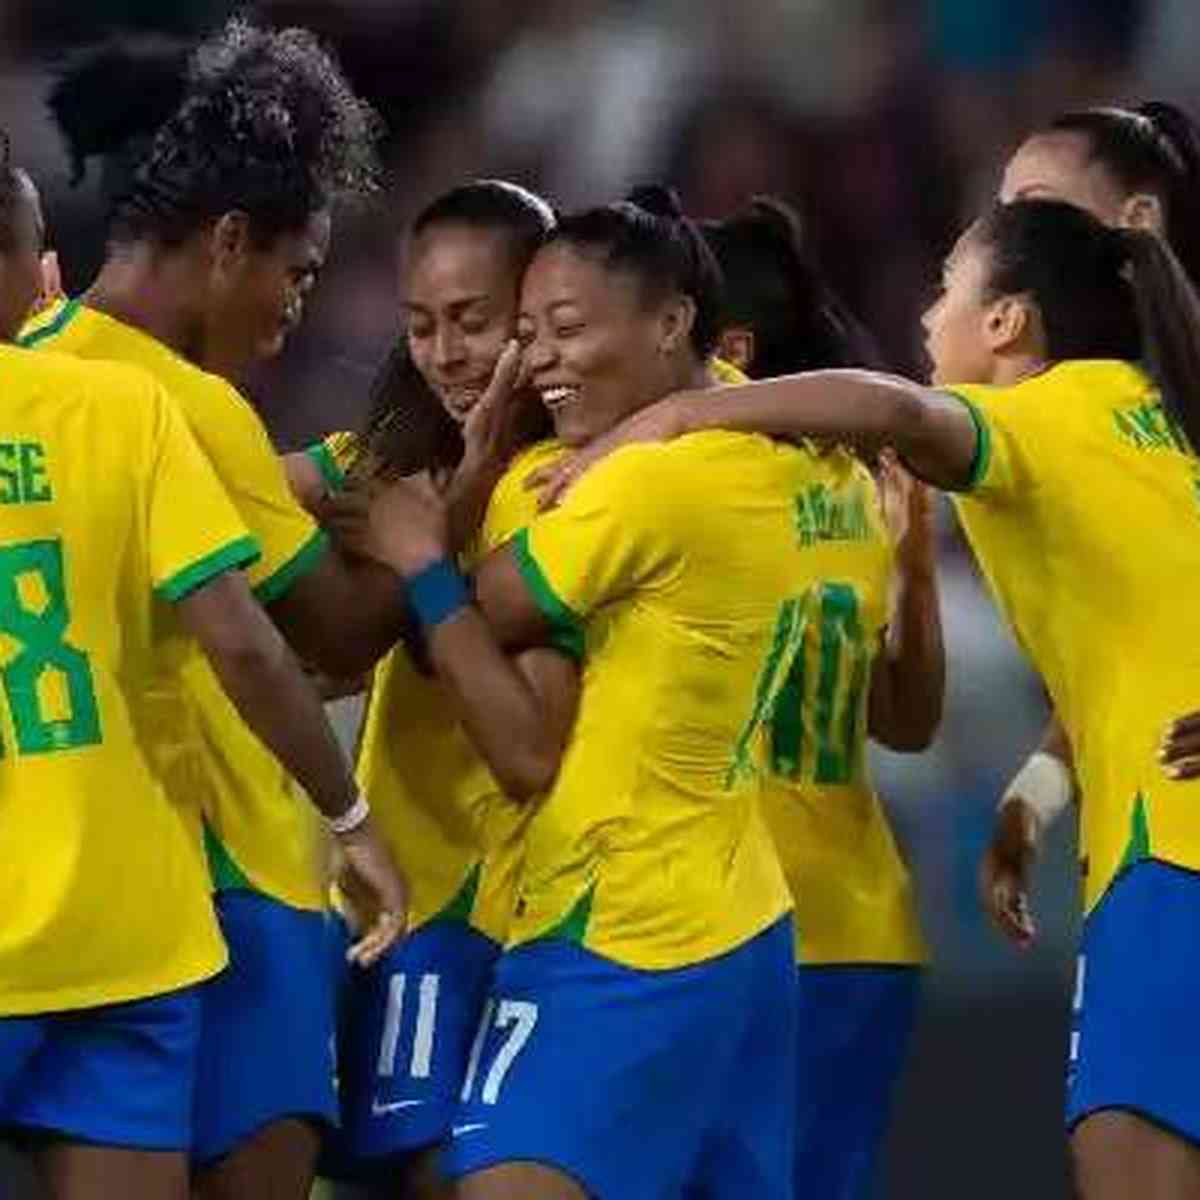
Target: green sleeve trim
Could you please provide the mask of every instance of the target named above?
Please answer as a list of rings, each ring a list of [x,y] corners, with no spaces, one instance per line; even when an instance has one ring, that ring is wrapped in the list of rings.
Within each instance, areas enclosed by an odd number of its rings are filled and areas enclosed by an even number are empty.
[[[345,485],[346,476],[329,447],[323,442],[318,442],[306,448],[304,452],[317,468],[327,486],[334,491],[340,491]]]
[[[261,555],[259,545],[253,537],[244,536],[229,543],[177,572],[154,590],[159,596],[172,603],[177,603],[218,576],[232,569],[243,569],[257,561]]]
[[[511,543],[518,569],[536,604],[551,628],[551,646],[578,662],[584,659],[585,635],[583,623],[570,607],[557,596],[529,547],[529,531],[527,527],[517,533]]]
[[[975,451],[965,484],[958,491],[969,492],[974,491],[986,476],[991,461],[992,447],[990,428],[982,412],[966,395],[952,390],[947,390],[946,394],[956,399],[966,407],[975,429],[976,437]]]
[[[33,330],[17,339],[17,345],[23,348],[31,348],[40,342],[56,335],[76,316],[82,305],[81,299],[77,297],[68,301],[53,320],[46,325]]]
[[[259,582],[253,589],[256,597],[263,606],[272,604],[286,594],[298,579],[310,572],[324,554],[329,545],[328,536],[318,528],[292,557],[267,578]]]

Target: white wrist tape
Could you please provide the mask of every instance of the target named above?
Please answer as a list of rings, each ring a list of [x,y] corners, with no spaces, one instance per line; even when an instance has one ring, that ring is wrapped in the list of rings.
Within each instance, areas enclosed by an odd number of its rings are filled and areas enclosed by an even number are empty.
[[[370,814],[370,807],[365,797],[360,792],[354,803],[344,812],[338,816],[327,819],[329,828],[333,834],[340,836],[354,832],[365,823]]]
[[[1074,780],[1071,772],[1061,759],[1044,751],[1037,751],[1029,758],[1009,784],[1000,802],[1000,808],[1018,797],[1035,813],[1042,828],[1048,828],[1071,802],[1074,794]]]

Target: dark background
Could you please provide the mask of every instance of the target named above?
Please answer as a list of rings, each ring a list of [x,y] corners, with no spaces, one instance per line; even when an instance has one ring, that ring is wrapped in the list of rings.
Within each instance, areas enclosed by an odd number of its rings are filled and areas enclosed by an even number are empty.
[[[896,367],[922,372],[918,318],[936,281],[939,259],[968,215],[994,191],[1004,157],[1034,123],[1067,106],[1155,97],[1200,104],[1195,0],[481,0],[272,0],[240,9],[269,22],[307,24],[335,44],[350,74],[387,120],[388,188],[368,210],[340,214],[333,255],[303,327],[282,357],[247,383],[282,448],[357,421],[372,371],[397,330],[395,232],[432,193],[467,177],[500,174],[543,189],[561,206],[611,199],[634,182],[669,180],[696,216],[720,216],[759,192],[777,192],[802,205],[822,265],[881,339]],[[907,1200],[1056,1200],[1067,1195],[1061,1119],[1066,1002],[1077,900],[1069,829],[1061,830],[1042,868],[1043,944],[1021,957],[991,935],[975,901],[975,870],[996,799],[1036,739],[1043,713],[1040,691],[996,619],[944,509],[941,578],[951,672],[946,723],[933,750],[917,759],[881,758],[879,780],[917,875],[935,961],[889,1147],[889,1195]],[[103,223],[97,174],[72,189],[63,150],[42,109],[53,67],[71,50],[118,28],[195,37],[235,9],[223,0],[0,0],[0,121],[43,188],[70,288],[86,285],[101,253]],[[0,1162],[0,1198],[16,1194],[12,1176]]]

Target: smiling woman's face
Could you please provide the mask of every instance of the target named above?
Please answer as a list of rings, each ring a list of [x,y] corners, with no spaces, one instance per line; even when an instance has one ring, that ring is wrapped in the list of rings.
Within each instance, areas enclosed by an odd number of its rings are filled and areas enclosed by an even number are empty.
[[[415,365],[452,419],[461,425],[486,389],[500,354],[515,330],[519,278],[507,234],[462,224],[436,224],[423,230],[413,241],[403,282],[405,320],[410,351]]]
[[[665,395],[672,387],[670,368],[662,352],[662,306],[646,302],[636,277],[628,271],[610,269],[596,258],[565,243],[555,243],[538,252],[526,273],[522,289],[518,334],[524,346],[530,381],[551,414],[560,441],[578,447],[612,429],[626,417]]]

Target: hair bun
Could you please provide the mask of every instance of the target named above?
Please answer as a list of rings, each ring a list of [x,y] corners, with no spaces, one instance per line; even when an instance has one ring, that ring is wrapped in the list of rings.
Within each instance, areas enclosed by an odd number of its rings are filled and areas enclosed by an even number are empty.
[[[74,56],[59,73],[48,95],[47,106],[68,144],[76,181],[82,176],[87,158],[115,153],[135,139],[151,137],[176,110],[184,98],[190,50],[188,43],[156,35],[126,37],[115,36]]]
[[[627,196],[628,203],[653,216],[675,220],[681,220],[685,215],[680,197],[674,189],[663,185],[651,184],[634,187]]]

